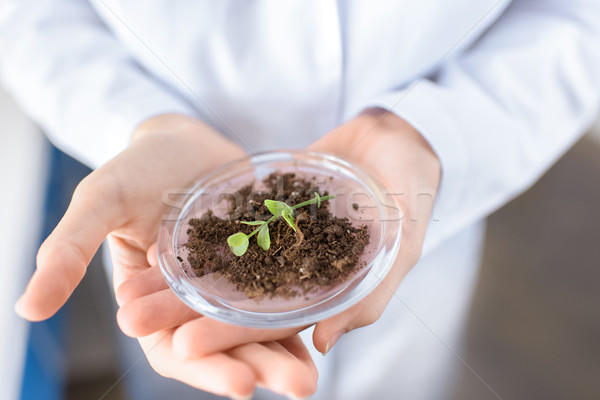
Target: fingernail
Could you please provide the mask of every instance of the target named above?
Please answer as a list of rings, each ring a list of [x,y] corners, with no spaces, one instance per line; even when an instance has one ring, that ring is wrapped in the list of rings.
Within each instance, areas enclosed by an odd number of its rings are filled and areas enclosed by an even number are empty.
[[[287,397],[291,400],[304,400],[308,398],[309,397],[299,397],[293,394],[288,394]]]
[[[20,297],[15,304],[14,307],[15,312],[20,316],[23,317],[24,313],[23,312],[24,301],[23,297]]]
[[[242,396],[232,395],[231,398],[233,400],[251,400],[253,397],[253,395],[251,394],[246,396]]]
[[[326,345],[325,351],[323,354],[323,355],[327,354],[336,343],[339,339],[345,332],[346,331],[341,330],[337,332],[328,340],[328,341]]]

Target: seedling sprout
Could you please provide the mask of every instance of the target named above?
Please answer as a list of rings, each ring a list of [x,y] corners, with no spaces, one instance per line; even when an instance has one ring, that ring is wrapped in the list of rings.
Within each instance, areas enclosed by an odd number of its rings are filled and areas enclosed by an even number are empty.
[[[308,205],[315,204],[320,207],[322,202],[333,199],[335,196],[331,195],[325,196],[321,196],[315,191],[315,197],[311,199],[292,206],[283,202],[266,199],[264,204],[272,215],[267,221],[241,221],[241,223],[248,225],[257,226],[257,228],[247,235],[241,231],[228,237],[227,242],[232,252],[239,257],[246,253],[249,245],[249,239],[253,236],[257,234],[257,244],[265,251],[269,249],[271,243],[268,225],[277,218],[281,216],[294,231],[296,231],[296,226],[294,216],[294,210]]]

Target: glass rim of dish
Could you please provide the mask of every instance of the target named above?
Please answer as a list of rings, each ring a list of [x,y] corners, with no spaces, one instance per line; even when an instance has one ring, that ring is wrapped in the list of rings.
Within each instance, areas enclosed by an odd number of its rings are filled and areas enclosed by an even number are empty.
[[[402,215],[398,206],[393,197],[383,202],[387,191],[384,185],[375,177],[371,176],[349,162],[332,155],[302,150],[279,150],[259,153],[228,163],[202,176],[190,190],[186,190],[182,199],[169,204],[172,208],[171,212],[164,216],[159,228],[157,242],[157,252],[160,269],[171,290],[188,306],[202,315],[228,323],[247,327],[277,329],[292,327],[307,326],[342,312],[366,297],[383,279],[389,271],[396,257],[401,239],[401,225]],[[259,167],[275,173],[278,164],[291,166],[300,173],[308,171],[320,171],[322,175],[336,174],[351,180],[371,195],[379,218],[377,222],[378,231],[377,244],[369,260],[350,281],[339,285],[339,290],[330,290],[331,295],[299,308],[277,311],[260,311],[260,304],[251,310],[233,305],[226,299],[211,292],[211,287],[199,286],[189,272],[189,268],[179,259],[181,246],[179,242],[181,231],[196,201],[211,188],[211,184],[225,181],[229,183],[236,172],[239,176],[245,169],[255,173]]]

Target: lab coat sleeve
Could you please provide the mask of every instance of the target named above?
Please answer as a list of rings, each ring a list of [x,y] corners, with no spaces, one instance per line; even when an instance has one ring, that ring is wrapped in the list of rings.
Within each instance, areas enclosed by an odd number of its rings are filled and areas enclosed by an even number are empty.
[[[195,113],[185,100],[172,93],[146,71],[141,68],[101,21],[89,3],[84,0],[1,0],[0,5],[0,76],[6,89],[12,94],[20,105],[42,128],[58,147],[92,167],[98,167],[127,147],[132,130],[145,119],[165,112]]]
[[[424,254],[453,234],[489,214],[532,185],[578,138],[593,122],[600,108],[600,1],[516,0],[494,25],[471,47],[443,65],[435,74],[409,87],[383,94],[369,101],[367,105],[388,109],[406,120],[424,135],[440,159],[442,167],[442,180],[424,248]]]

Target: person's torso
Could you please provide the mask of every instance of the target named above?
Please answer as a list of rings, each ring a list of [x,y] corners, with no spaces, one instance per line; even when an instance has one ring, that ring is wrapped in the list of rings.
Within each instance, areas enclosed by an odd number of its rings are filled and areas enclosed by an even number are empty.
[[[239,136],[253,152],[275,148],[288,148],[305,146],[340,123],[361,111],[365,104],[383,93],[407,87],[417,79],[434,71],[436,67],[473,42],[500,14],[510,0],[414,0],[346,1],[324,0],[255,1],[159,0],[91,0],[96,9],[117,37],[124,43],[140,65],[190,102],[205,120],[234,139]]]

